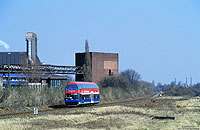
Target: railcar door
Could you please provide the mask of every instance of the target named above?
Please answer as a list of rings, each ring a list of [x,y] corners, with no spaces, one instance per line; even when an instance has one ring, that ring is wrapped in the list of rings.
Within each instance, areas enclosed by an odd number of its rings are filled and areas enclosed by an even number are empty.
[[[80,97],[81,99],[81,103],[84,103],[84,97],[81,93]]]
[[[92,90],[91,93],[91,103],[94,103],[94,94]]]

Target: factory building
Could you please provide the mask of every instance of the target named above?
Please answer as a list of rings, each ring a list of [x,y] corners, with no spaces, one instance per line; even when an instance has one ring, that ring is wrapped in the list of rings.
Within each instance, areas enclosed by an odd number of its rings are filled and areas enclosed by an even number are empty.
[[[26,38],[26,52],[0,52],[0,64],[7,64],[24,65],[41,65],[40,59],[39,58],[37,54],[37,36],[35,33],[31,32],[27,32],[26,35],[25,40]],[[36,84],[40,84],[43,86],[53,87],[60,86],[64,84],[67,78],[63,76],[52,74],[44,74],[40,76],[41,82]],[[28,75],[22,74],[10,74],[10,81],[9,79],[10,86],[18,86],[24,84],[28,84],[29,82],[25,80],[27,76]],[[7,86],[8,84],[8,74],[4,73],[2,74],[0,74],[0,86]],[[33,82],[32,84],[34,84]]]
[[[118,74],[118,53],[105,53],[93,52],[89,52],[90,54],[91,62],[92,78],[93,82],[99,83],[98,82],[105,77],[110,76],[117,76]],[[85,58],[86,53],[77,53],[75,54],[76,60],[76,66],[83,66]],[[79,75],[81,74],[77,75],[76,76],[76,81],[83,81],[83,75]]]
[[[41,63],[37,55],[37,35],[35,33],[31,32],[27,32],[26,35],[26,39],[27,51],[25,52],[0,52],[0,64],[22,64],[24,65],[29,64],[40,65]]]
[[[27,59],[27,57],[26,52],[0,52],[0,64],[23,64],[21,63],[25,64],[28,63],[26,59]]]

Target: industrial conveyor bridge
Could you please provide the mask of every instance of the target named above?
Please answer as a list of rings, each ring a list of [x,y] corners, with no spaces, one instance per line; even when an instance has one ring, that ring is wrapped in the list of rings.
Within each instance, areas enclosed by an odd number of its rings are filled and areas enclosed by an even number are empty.
[[[66,66],[50,65],[29,65],[25,66],[25,65],[7,64],[0,64],[0,73],[33,73],[50,74],[83,74],[83,68],[78,66],[79,67],[75,66]]]

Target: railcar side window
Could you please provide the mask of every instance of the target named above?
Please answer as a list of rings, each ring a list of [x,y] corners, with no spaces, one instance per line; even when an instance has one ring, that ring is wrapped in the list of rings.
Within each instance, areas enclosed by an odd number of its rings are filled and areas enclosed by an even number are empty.
[[[73,100],[74,99],[78,99],[78,95],[72,95]]]
[[[90,95],[82,95],[82,99],[90,99]]]
[[[94,94],[94,99],[100,98],[99,94]]]

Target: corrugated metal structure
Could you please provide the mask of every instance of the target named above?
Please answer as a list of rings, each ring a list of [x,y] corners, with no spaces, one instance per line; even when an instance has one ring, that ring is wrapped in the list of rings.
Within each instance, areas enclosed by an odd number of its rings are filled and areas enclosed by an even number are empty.
[[[98,82],[103,78],[107,76],[111,76],[116,75],[114,76],[118,75],[118,57],[118,53],[104,53],[94,52],[90,52],[91,63],[92,77],[93,82]],[[85,56],[86,53],[76,53],[76,66],[83,66],[84,62]],[[76,81],[83,81],[83,75],[79,75],[81,74],[77,75],[76,76]]]
[[[23,62],[23,64],[27,62],[26,58],[27,60],[27,57],[26,52],[0,52],[0,64],[22,64]]]

